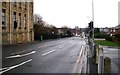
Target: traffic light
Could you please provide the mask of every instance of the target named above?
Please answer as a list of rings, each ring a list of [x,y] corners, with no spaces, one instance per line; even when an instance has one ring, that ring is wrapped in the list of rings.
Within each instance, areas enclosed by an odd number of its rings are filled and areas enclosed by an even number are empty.
[[[91,31],[93,28],[93,22],[92,20],[89,24],[89,27]]]
[[[14,29],[18,28],[17,27],[17,23],[18,22],[14,21]]]
[[[93,25],[93,21],[92,20],[89,24],[89,34],[91,38],[93,34],[93,27],[94,29]]]

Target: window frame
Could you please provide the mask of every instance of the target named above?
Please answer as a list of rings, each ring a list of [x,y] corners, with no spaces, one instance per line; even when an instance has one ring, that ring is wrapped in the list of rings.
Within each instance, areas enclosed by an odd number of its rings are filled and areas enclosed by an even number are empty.
[[[26,18],[27,14],[26,16],[26,12],[24,15],[24,27],[26,30],[27,23],[26,20],[27,22]]]
[[[21,13],[19,13],[18,25],[19,29],[21,29]]]
[[[27,3],[28,2],[24,1],[24,6],[25,10],[27,7]]]
[[[5,29],[6,27],[6,9],[3,9],[2,10],[2,29]],[[4,10],[4,13],[3,11]],[[3,25],[3,23],[4,23],[4,24]]]
[[[16,21],[16,11],[13,11],[13,21]]]
[[[18,7],[21,8],[21,2],[18,2]]]

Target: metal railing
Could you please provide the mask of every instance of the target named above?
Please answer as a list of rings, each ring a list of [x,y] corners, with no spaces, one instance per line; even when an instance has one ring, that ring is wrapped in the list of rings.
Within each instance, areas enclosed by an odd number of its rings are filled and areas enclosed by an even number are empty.
[[[93,59],[95,59],[95,61],[94,64],[97,64],[98,69],[97,70],[98,71],[98,74],[103,75],[104,72],[104,52],[103,52],[103,48],[100,45],[96,44],[93,39],[88,38],[89,52],[91,56],[88,57],[94,58]],[[88,55],[87,55],[88,56]],[[89,60],[88,61],[89,61]],[[89,63],[89,62],[88,62]]]

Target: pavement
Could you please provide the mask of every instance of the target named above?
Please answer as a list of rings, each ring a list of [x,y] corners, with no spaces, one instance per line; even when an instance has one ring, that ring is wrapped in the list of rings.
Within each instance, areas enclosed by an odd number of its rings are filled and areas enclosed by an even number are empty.
[[[74,72],[73,72],[75,68],[76,62],[78,59],[79,54],[81,50],[82,46],[86,44],[84,39],[83,39],[79,37],[70,37],[72,38],[67,38],[54,40],[50,40],[41,42],[38,42],[26,44],[8,45],[4,45],[2,48],[2,60],[3,58],[2,65],[2,69],[0,69],[0,73],[4,74],[15,73],[58,73],[76,73]]]
[[[120,71],[120,65],[119,61],[120,63],[120,58],[119,54],[120,50],[120,47],[106,46],[100,46],[103,48],[104,54],[104,58],[107,57],[109,57],[111,60],[111,75],[120,75],[119,73]],[[98,66],[99,65],[95,64],[95,57],[94,59],[91,55],[90,57],[91,53],[90,51],[88,55],[89,57],[88,56],[89,60],[88,58],[89,64],[89,68],[90,70],[89,71],[90,75],[99,75],[97,74],[98,72]],[[89,49],[90,49],[90,48],[89,47]],[[106,73],[106,75],[107,75],[107,74]]]
[[[119,54],[120,52],[120,48],[118,47],[104,46],[102,46],[104,50],[104,57],[110,57],[111,59],[111,73],[114,75],[119,75],[120,69],[120,64],[119,61],[120,63],[120,58]]]

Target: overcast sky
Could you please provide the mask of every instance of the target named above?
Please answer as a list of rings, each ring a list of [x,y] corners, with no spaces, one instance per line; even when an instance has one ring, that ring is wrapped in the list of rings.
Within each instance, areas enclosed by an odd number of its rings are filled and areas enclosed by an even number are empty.
[[[87,26],[87,23],[92,20],[92,0],[34,0],[34,14],[38,14],[42,16],[44,21],[45,21],[49,24],[52,24],[56,26],[56,27],[67,26],[73,28],[76,26],[82,27],[82,28]],[[120,0],[94,0],[94,26],[97,27],[113,27],[117,25],[118,25],[118,1],[120,1]]]

